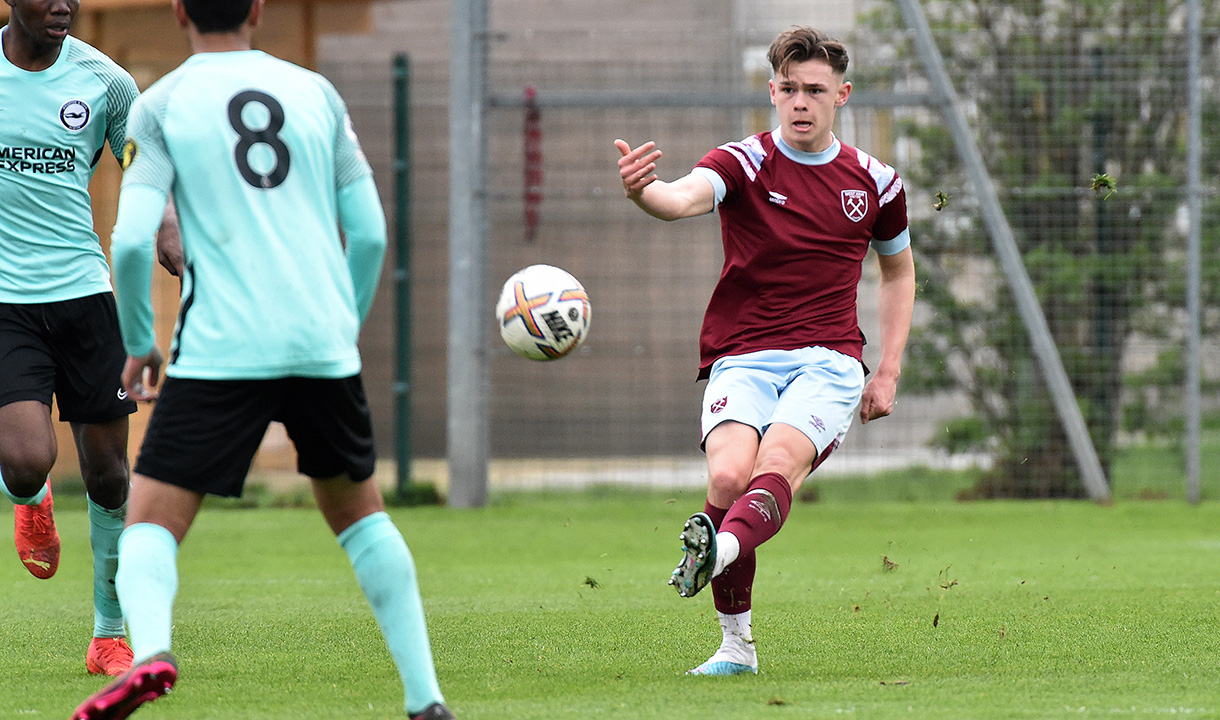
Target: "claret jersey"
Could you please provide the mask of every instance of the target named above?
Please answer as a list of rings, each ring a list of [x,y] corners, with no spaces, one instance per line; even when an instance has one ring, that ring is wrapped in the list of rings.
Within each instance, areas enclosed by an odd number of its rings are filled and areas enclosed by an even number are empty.
[[[123,145],[128,112],[139,91],[131,76],[97,49],[71,36],[66,38],[57,61],[44,71],[30,72],[11,64],[0,50],[0,303],[56,302],[110,291],[110,270],[94,229],[88,185],[108,139],[116,158]],[[7,27],[0,31],[0,48],[8,31]]]
[[[720,215],[725,259],[720,279],[711,296],[702,327],[700,377],[706,377],[717,358],[762,350],[784,350],[819,345],[862,360],[864,337],[858,325],[856,301],[863,261],[871,245],[881,254],[895,254],[909,246],[905,194],[896,171],[860,150],[844,145],[836,138],[826,151],[811,154],[790,148],[775,129],[709,151],[693,171],[712,182]]]

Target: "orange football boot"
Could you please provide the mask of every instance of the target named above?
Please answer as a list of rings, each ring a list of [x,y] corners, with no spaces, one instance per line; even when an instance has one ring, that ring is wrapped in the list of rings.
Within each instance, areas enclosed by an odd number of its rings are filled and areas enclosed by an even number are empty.
[[[15,527],[14,538],[19,557],[29,572],[37,578],[48,579],[56,573],[60,557],[60,539],[53,519],[53,500],[49,483],[47,493],[42,502],[37,505],[14,505]]]
[[[102,638],[94,637],[89,645],[86,656],[86,666],[89,674],[104,674],[110,676],[120,676],[131,669],[133,661],[133,653],[130,647],[123,638]]]

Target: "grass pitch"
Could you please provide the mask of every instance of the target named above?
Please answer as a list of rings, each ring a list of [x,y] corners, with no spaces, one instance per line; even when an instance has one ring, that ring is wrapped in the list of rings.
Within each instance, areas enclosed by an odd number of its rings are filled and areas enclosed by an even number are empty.
[[[423,508],[390,510],[416,557],[441,685],[461,720],[584,718],[961,718],[1220,717],[1220,622],[1220,505],[1188,506],[1177,501],[1121,502],[1111,507],[1069,502],[956,503],[937,501],[796,504],[784,530],[761,550],[753,616],[762,673],[755,677],[694,678],[682,674],[712,653],[720,637],[709,593],[682,600],[665,582],[679,555],[677,535],[685,516],[702,506],[702,492],[591,492],[505,495],[486,508],[466,511]],[[313,509],[227,509],[208,507],[182,548],[173,640],[182,673],[175,691],[135,715],[148,720],[367,720],[404,717],[398,677],[343,554]],[[58,575],[47,582],[28,577],[12,550],[0,550],[0,664],[8,676],[0,693],[0,719],[63,718],[104,681],[84,674],[83,657],[92,621],[87,521],[80,499],[57,496],[64,555]],[[0,505],[0,527],[11,527],[11,510]]]

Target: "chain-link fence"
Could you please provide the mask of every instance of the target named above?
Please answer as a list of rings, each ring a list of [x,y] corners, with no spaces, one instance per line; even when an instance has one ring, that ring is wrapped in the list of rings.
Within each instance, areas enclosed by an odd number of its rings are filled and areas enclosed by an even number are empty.
[[[647,217],[621,196],[612,140],[655,140],[665,153],[659,171],[664,180],[684,175],[708,149],[775,126],[767,100],[765,48],[777,32],[795,23],[819,26],[849,43],[855,96],[839,115],[838,137],[898,167],[907,187],[920,291],[896,414],[881,422],[853,429],[821,474],[859,474],[913,466],[981,468],[980,494],[1078,494],[1080,480],[1027,337],[978,215],[978,201],[937,109],[901,101],[929,90],[898,9],[887,2],[666,2],[624,5],[610,14],[602,3],[491,2],[488,113],[491,298],[511,272],[538,261],[564,267],[584,282],[593,302],[592,334],[576,355],[539,364],[513,356],[499,341],[487,303],[493,485],[584,483],[703,484],[697,421],[703,383],[695,383],[699,324],[722,261],[716,216],[666,223]],[[1100,458],[1117,492],[1182,495],[1186,310],[1187,36],[1183,3],[1116,0],[1106,3],[940,1],[925,7],[984,154]],[[389,206],[393,168],[391,57],[408,52],[412,70],[412,435],[419,475],[426,477],[446,452],[448,3],[394,2],[379,7],[377,40],[331,37],[323,46],[322,69],[345,95]],[[393,259],[364,337],[366,374],[384,455],[393,455]],[[1217,324],[1216,149],[1204,143],[1203,359],[1215,356],[1208,332]],[[1205,128],[1214,127],[1220,5],[1205,1],[1202,43]],[[1204,478],[1214,438],[1217,366],[1204,362]],[[861,325],[867,337],[877,337],[875,259],[869,257],[860,296]],[[527,122],[525,96],[536,92],[536,122]]]

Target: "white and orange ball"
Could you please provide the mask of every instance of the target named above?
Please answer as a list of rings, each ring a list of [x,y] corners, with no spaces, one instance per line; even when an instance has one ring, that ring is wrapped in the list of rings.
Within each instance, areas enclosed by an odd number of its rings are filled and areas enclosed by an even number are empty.
[[[582,344],[587,336],[591,319],[591,306],[585,289],[575,277],[561,268],[538,263],[525,268],[512,275],[504,284],[496,308],[496,315],[502,340],[516,353],[529,359],[543,361],[558,359],[569,354]]]

